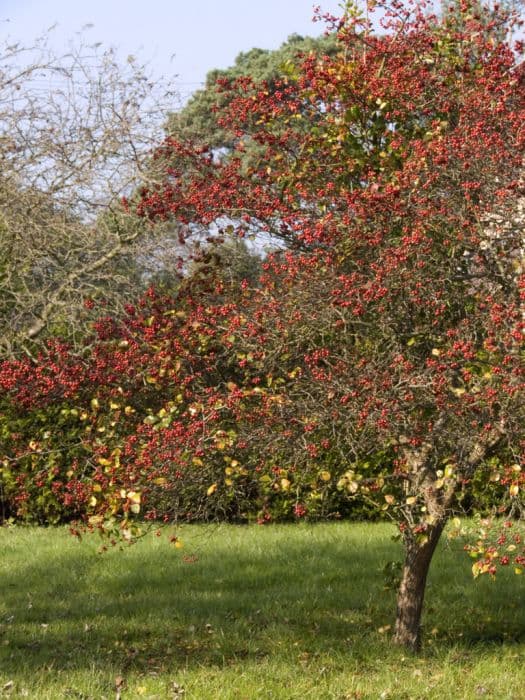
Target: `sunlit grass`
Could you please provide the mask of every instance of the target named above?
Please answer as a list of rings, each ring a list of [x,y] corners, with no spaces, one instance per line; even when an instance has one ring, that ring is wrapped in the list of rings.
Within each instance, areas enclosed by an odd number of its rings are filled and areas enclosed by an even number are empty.
[[[115,698],[115,678],[123,678],[122,698],[179,698],[202,699],[305,698],[523,698],[525,694],[525,611],[522,578],[503,575],[497,580],[472,580],[469,561],[457,542],[443,544],[432,567],[427,596],[424,650],[418,658],[390,646],[388,626],[393,624],[395,593],[384,589],[383,568],[388,561],[400,557],[400,546],[391,541],[389,525],[340,523],[310,526],[186,527],[179,533],[186,546],[181,551],[168,544],[166,535],[147,537],[131,548],[98,554],[99,540],[93,536],[78,544],[65,529],[0,529],[0,697],[61,698]]]

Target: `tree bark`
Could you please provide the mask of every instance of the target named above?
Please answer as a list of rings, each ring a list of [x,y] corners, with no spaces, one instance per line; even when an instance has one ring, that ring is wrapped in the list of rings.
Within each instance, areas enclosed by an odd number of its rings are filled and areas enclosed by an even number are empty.
[[[405,647],[412,651],[417,652],[421,646],[421,619],[427,576],[432,558],[445,524],[443,521],[431,527],[425,534],[428,539],[424,542],[419,542],[411,536],[405,539],[405,560],[397,600],[397,611],[394,638],[394,643]]]

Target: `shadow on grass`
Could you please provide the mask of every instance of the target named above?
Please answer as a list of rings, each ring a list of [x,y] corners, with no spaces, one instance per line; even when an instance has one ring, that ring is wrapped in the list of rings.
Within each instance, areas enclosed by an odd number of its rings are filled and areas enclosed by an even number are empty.
[[[1,574],[3,594],[0,633],[4,672],[31,673],[39,668],[162,671],[170,666],[222,665],[301,653],[309,657],[326,654],[342,660],[352,658],[366,664],[377,662],[378,645],[386,646],[385,637],[377,632],[393,622],[395,594],[384,590],[383,564],[399,556],[399,549],[384,536],[367,542],[339,537],[312,528],[299,536],[264,532],[253,546],[247,543],[248,530],[225,530],[227,536],[234,532],[233,541],[225,542],[215,533],[196,556],[176,554],[164,543],[147,540],[126,551],[97,555],[92,547],[66,545],[66,550],[47,548]],[[480,587],[469,581],[468,564],[453,552],[441,551],[429,586],[427,629],[437,628],[435,639],[438,645],[465,645],[524,639],[525,613],[509,608],[513,587],[506,581],[493,599],[485,582]]]

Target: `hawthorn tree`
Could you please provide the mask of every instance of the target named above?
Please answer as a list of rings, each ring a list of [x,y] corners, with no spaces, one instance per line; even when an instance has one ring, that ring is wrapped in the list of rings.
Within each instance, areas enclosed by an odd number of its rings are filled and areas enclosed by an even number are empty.
[[[246,169],[244,139],[232,140],[232,150],[221,159],[201,146],[196,152],[172,138],[162,148],[170,163],[164,188],[144,194],[140,214],[207,226],[225,219],[240,237],[248,231],[261,231],[291,242],[292,248],[269,258],[262,288],[235,310],[228,331],[244,366],[253,363],[248,384],[263,380],[265,399],[253,418],[238,422],[238,439],[303,470],[334,448],[347,468],[338,485],[387,511],[398,522],[406,549],[398,600],[395,641],[414,649],[420,645],[420,621],[427,573],[436,546],[455,505],[457,495],[479,471],[508,483],[511,500],[519,497],[524,444],[524,312],[522,175],[525,129],[523,70],[516,56],[523,47],[504,40],[512,16],[463,2],[458,13],[436,18],[421,5],[407,8],[395,3],[384,9],[383,32],[375,34],[371,22],[349,8],[343,20],[333,20],[342,50],[332,57],[307,57],[298,80],[271,91],[247,78],[239,78],[217,120],[234,135],[248,133],[262,150],[264,167]],[[480,548],[475,573],[493,572],[501,552]]]

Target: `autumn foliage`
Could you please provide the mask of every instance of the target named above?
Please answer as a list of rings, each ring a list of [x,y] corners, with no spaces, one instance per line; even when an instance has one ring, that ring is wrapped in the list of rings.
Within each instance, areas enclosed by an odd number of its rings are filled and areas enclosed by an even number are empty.
[[[167,173],[162,186],[143,190],[136,211],[151,222],[173,219],[185,225],[188,242],[199,228],[213,238],[254,236],[280,242],[281,248],[266,258],[259,286],[227,281],[214,271],[183,286],[175,300],[150,295],[133,306],[124,322],[100,319],[81,357],[58,344],[35,363],[25,360],[4,364],[0,383],[19,412],[55,411],[79,428],[67,447],[61,443],[60,430],[47,427],[27,444],[27,432],[8,435],[5,465],[19,509],[38,485],[40,456],[55,451],[60,478],[50,482],[57,501],[71,503],[95,525],[133,537],[134,516],[171,521],[187,515],[184,492],[189,483],[202,507],[222,495],[221,508],[243,514],[243,503],[259,497],[262,518],[273,493],[287,494],[297,517],[319,508],[330,492],[358,499],[398,523],[407,552],[398,601],[396,641],[416,649],[427,569],[443,528],[474,479],[503,485],[500,513],[516,510],[523,481],[524,431],[524,306],[522,172],[525,137],[525,92],[519,50],[505,39],[505,17],[464,2],[461,12],[437,19],[419,5],[408,8],[394,2],[382,12],[380,32],[356,12],[330,21],[341,50],[331,57],[305,56],[300,68],[271,89],[243,78],[221,87],[230,97],[216,117],[234,145],[223,153],[169,137],[155,155]],[[525,552],[520,542],[510,553],[484,539],[474,549],[476,573],[493,573],[498,563],[521,566]],[[34,460],[36,467],[16,475],[21,460]]]

